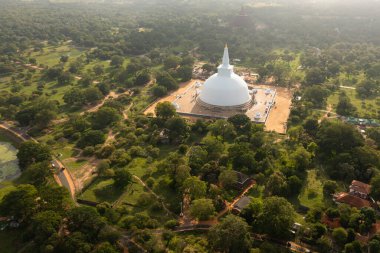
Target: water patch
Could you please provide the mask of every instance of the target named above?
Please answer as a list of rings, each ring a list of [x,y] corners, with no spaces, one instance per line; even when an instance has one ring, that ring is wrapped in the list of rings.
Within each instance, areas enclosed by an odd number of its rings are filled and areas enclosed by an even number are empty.
[[[16,154],[17,154],[17,150],[11,143],[7,142],[0,142],[0,182],[17,178],[20,174],[20,170],[18,166],[18,160]]]

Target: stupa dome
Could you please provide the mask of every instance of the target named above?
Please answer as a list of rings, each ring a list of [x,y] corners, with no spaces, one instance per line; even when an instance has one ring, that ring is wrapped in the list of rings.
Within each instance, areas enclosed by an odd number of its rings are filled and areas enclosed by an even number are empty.
[[[233,66],[229,64],[229,55],[227,45],[224,50],[223,62],[218,68],[218,73],[213,75],[205,81],[204,85],[199,97],[202,103],[213,106],[228,107],[244,107],[251,102],[251,96],[249,92],[247,83],[239,76],[235,74],[233,70]]]

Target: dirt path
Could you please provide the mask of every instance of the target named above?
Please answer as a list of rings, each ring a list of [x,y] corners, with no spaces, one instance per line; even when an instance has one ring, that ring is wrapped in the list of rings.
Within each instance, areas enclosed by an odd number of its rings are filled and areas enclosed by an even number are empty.
[[[108,132],[107,137],[107,138],[104,144],[104,145],[111,144],[115,139],[115,135],[112,130],[112,129]]]
[[[99,161],[97,158],[93,157],[89,159],[88,158],[80,157],[72,157],[64,160],[63,163],[68,162],[75,162],[79,160],[86,160],[87,162],[86,164],[80,167],[80,169],[76,169],[76,170],[72,172],[72,175],[73,181],[78,192],[82,190],[85,185],[87,181],[93,177],[96,171],[96,167]]]
[[[142,179],[135,175],[133,175],[133,178],[137,180],[140,184],[144,186],[148,192],[152,194],[162,205],[162,206],[167,213],[168,215],[177,216],[167,208],[165,204],[162,200],[162,198],[157,195],[151,188],[146,185],[146,184]]]
[[[219,212],[219,213],[216,217],[216,219],[218,219],[220,218],[229,211],[233,209],[233,207],[241,198],[245,196],[245,194],[257,183],[254,181],[249,185],[248,185],[246,189],[237,197],[230,203],[229,203],[223,211]]]
[[[219,219],[223,216],[228,212],[232,210],[234,206],[241,198],[245,196],[245,194],[257,183],[254,181],[243,190],[232,202],[227,204],[225,208],[221,211],[212,219],[205,221],[201,221],[191,220],[188,209],[189,205],[188,201],[187,200],[185,195],[184,200],[183,215],[184,216],[179,219],[180,224],[179,231],[181,227],[187,227],[195,225],[199,225],[212,226],[219,223]]]
[[[330,118],[334,118],[338,116],[337,114],[333,112],[333,108],[331,104],[328,104],[326,110],[319,110],[317,111],[324,112],[325,114],[321,116],[321,117],[318,121],[318,123],[321,123],[323,119]],[[332,114],[336,115],[333,117],[331,117],[331,113]]]
[[[346,89],[356,90],[356,87],[346,86],[341,85],[341,86],[338,87]]]

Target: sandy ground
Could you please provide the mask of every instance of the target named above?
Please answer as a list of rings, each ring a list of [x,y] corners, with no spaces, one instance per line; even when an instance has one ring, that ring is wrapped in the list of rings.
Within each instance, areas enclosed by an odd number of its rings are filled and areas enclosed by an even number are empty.
[[[150,105],[144,112],[144,114],[147,114],[152,113],[154,116],[155,112],[155,108],[157,104],[163,102],[167,101],[172,102],[177,99],[176,98],[176,97],[186,92],[186,90],[196,82],[201,80],[190,80],[190,81],[182,83],[179,85],[179,89],[166,96]]]
[[[259,112],[262,117],[254,120],[255,122],[264,123],[267,131],[274,131],[282,134],[286,132],[286,124],[290,114],[292,95],[291,91],[287,88],[269,85],[250,85],[250,88],[256,88],[258,92],[255,95],[255,101],[258,102],[254,105],[246,112],[247,116],[253,119],[258,112]],[[219,109],[206,109],[198,104],[196,102],[196,90],[195,83],[201,80],[193,80],[181,84],[179,89],[149,106],[144,113],[146,114],[151,113],[154,115],[155,108],[158,103],[166,101],[172,102],[176,105],[178,113],[188,113],[201,115],[205,115],[223,118],[227,118],[236,114],[244,112],[238,111],[222,111]],[[268,103],[275,101],[275,105],[270,110],[268,118],[266,120],[266,108],[268,107]],[[268,94],[265,93],[266,89],[270,89],[272,93]],[[277,95],[273,95],[275,91]]]
[[[287,122],[290,114],[291,108],[292,94],[290,90],[286,88],[280,87],[275,87],[276,91],[277,89],[276,103],[274,107],[272,107],[271,111],[265,125],[265,129],[268,131],[274,131],[280,133],[285,134],[287,129],[286,128]],[[263,87],[268,87],[274,88],[273,86],[260,86]]]

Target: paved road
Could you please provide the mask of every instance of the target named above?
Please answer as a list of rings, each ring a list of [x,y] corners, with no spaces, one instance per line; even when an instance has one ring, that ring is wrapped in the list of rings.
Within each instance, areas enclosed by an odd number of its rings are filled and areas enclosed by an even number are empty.
[[[61,170],[58,174],[54,174],[54,178],[58,185],[63,186],[69,190],[70,194],[75,201],[75,187],[73,181],[71,177],[67,171],[67,169],[66,169],[62,171]],[[9,124],[5,122],[0,122],[0,128],[1,128],[12,134],[17,137],[20,141],[24,142],[25,141],[31,140],[35,142],[39,142],[38,141],[24,132],[20,129],[12,126]],[[64,167],[62,163],[59,160],[55,159],[51,162],[55,165],[56,168],[60,168]]]

